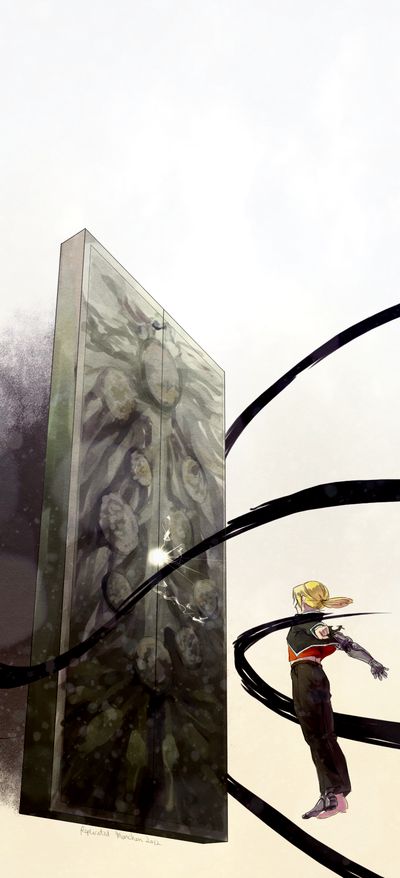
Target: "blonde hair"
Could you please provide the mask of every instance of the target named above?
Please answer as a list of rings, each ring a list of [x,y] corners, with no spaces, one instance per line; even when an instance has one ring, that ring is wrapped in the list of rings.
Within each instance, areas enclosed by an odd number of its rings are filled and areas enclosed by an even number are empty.
[[[331,608],[338,608],[346,606],[353,602],[352,599],[343,597],[334,597],[330,598],[328,588],[322,583],[318,581],[308,581],[293,588],[292,594],[297,606],[301,609],[303,596],[308,607],[318,610],[326,607]]]

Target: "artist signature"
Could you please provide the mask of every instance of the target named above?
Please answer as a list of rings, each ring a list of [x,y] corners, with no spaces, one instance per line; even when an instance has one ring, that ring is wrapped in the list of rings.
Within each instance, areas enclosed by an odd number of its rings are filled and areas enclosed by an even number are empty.
[[[122,841],[128,841],[155,846],[163,846],[160,840],[156,838],[137,836],[131,833],[123,832],[116,830],[112,830],[81,825],[80,830],[80,836],[82,836],[116,838]]]

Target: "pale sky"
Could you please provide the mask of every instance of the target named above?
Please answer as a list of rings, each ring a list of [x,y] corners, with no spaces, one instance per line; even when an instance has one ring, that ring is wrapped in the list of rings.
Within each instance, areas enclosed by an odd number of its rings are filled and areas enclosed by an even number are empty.
[[[4,0],[1,5],[1,237],[3,253],[0,329],[27,316],[48,326],[54,319],[60,243],[85,226],[226,371],[227,425],[257,395],[306,354],[346,326],[399,301],[400,234],[400,118],[399,5],[394,2],[303,0],[210,0],[45,2]],[[228,604],[230,772],[296,822],[317,796],[312,764],[299,729],[270,714],[243,692],[232,666],[231,642],[242,630],[292,611],[290,588],[308,578],[323,579],[334,593],[353,596],[358,610],[398,610],[398,510],[380,507],[303,514],[240,538],[228,548]],[[254,422],[232,452],[227,465],[228,518],[270,498],[331,479],[399,477],[399,327],[396,322],[357,341],[302,376]],[[79,836],[79,827],[2,812],[6,873],[15,878],[24,872],[21,834],[37,853],[29,864],[31,876],[108,876],[110,869],[127,870],[134,863],[150,878],[165,868],[171,876],[258,875],[268,867],[285,878],[301,866],[310,878],[324,878],[328,871],[291,848],[231,800],[229,844],[202,846],[164,840],[161,848]],[[350,812],[306,830],[387,878],[396,877],[395,817],[386,813],[399,763],[397,751],[346,743],[354,777]],[[378,685],[365,667],[343,666],[344,656],[328,659],[335,703],[341,710],[396,720],[399,664],[394,621],[357,623],[351,631],[392,670],[388,680]],[[275,642],[257,649],[258,672],[290,693],[284,639]]]

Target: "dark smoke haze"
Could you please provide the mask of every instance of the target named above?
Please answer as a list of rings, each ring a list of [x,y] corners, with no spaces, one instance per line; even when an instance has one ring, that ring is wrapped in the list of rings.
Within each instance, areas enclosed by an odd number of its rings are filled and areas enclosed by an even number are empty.
[[[40,521],[43,487],[53,340],[53,330],[38,313],[20,312],[15,315],[13,324],[0,329],[0,589],[1,599],[0,630],[0,660],[15,664],[25,664],[30,661],[30,647],[39,543]],[[21,689],[0,691],[0,803],[18,809],[27,690]]]

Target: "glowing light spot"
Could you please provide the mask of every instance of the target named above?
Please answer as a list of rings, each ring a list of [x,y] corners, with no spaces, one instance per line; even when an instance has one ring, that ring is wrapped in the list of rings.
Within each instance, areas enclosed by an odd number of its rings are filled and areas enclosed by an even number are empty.
[[[150,550],[148,557],[150,563],[156,566],[162,567],[166,565],[171,560],[169,554],[163,549],[157,546],[157,548]]]

